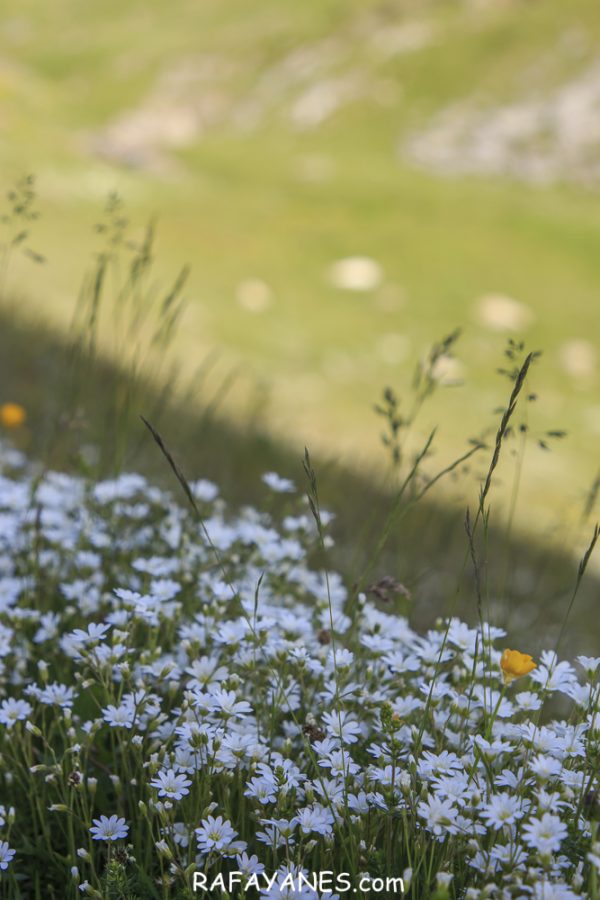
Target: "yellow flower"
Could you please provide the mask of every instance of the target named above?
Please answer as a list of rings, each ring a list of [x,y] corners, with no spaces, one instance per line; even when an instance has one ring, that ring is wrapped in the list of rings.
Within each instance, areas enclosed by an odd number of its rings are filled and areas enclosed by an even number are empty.
[[[0,406],[0,425],[1,425],[8,429],[14,429],[23,425],[26,419],[26,413],[24,408],[18,404],[12,403],[6,403]]]
[[[537,666],[530,655],[522,653],[516,650],[505,649],[501,658],[501,667],[505,685],[510,683],[517,678],[527,675],[530,672]]]

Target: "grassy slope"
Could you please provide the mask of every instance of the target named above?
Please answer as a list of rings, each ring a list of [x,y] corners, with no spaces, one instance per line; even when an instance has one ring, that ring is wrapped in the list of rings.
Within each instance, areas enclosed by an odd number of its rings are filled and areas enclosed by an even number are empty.
[[[405,496],[402,517],[392,530],[382,556],[370,566],[393,504],[389,482],[344,468],[338,461],[313,455],[322,505],[336,513],[333,529],[338,544],[326,564],[344,573],[349,588],[369,567],[365,588],[383,576],[392,576],[410,588],[412,602],[400,598],[389,608],[410,616],[416,627],[427,628],[438,615],[458,615],[472,623],[477,621],[476,587],[464,529],[464,508],[454,508],[442,501],[435,489],[410,510]],[[29,426],[12,436],[17,445],[53,468],[95,473],[99,470],[86,453],[85,447],[101,448],[100,474],[110,471],[116,426],[114,399],[125,386],[120,371],[100,360],[86,375],[72,365],[66,344],[41,327],[22,328],[0,311],[0,384],[14,387],[29,409]],[[186,502],[169,468],[137,416],[141,411],[159,430],[188,479],[213,478],[234,508],[247,503],[280,517],[286,512],[286,498],[269,495],[260,479],[265,470],[273,470],[293,479],[301,493],[306,489],[301,448],[290,449],[270,439],[259,427],[240,428],[206,409],[201,413],[142,380],[126,388],[132,399],[129,417],[120,420],[119,433],[126,436],[125,470],[141,470]],[[485,542],[480,528],[477,544],[479,557],[487,556],[486,572],[482,577],[483,608],[488,619],[507,628],[511,640],[533,652],[555,645],[573,588],[577,568],[568,551],[571,543],[555,539],[524,541],[506,531],[493,515]],[[598,580],[590,573],[584,580],[561,644],[562,653],[596,652],[596,637],[589,625],[598,594]],[[475,510],[477,489],[467,476],[458,478],[463,502]],[[66,400],[77,386],[79,415],[65,421]]]
[[[165,274],[187,259],[193,264],[190,313],[180,341],[180,355],[192,369],[207,348],[220,347],[225,366],[243,361],[245,380],[265,385],[270,397],[267,422],[294,441],[338,449],[345,459],[373,460],[377,444],[368,422],[370,405],[384,383],[405,386],[422,346],[459,324],[467,327],[461,350],[469,389],[448,390],[428,412],[430,424],[442,419],[440,457],[445,460],[491,421],[491,411],[505,396],[505,387],[492,372],[503,348],[503,337],[486,332],[473,317],[473,302],[485,291],[503,291],[527,303],[538,316],[526,335],[529,343],[547,351],[536,376],[543,402],[537,405],[535,427],[566,427],[575,434],[556,454],[528,453],[527,493],[519,513],[522,524],[530,526],[534,511],[548,517],[560,502],[564,517],[572,522],[597,460],[588,410],[597,403],[597,382],[580,389],[557,366],[557,348],[566,337],[598,337],[597,291],[600,281],[599,226],[596,198],[564,185],[542,190],[483,178],[446,181],[415,170],[397,156],[401,136],[447,104],[475,93],[492,103],[545,89],[582,70],[594,56],[590,48],[576,59],[562,48],[562,34],[575,26],[586,29],[589,48],[600,35],[600,16],[593,1],[491,4],[477,11],[462,4],[431,3],[420,5],[418,18],[434,27],[433,45],[384,60],[373,50],[372,33],[416,18],[409,2],[395,12],[373,2],[289,4],[264,0],[251,8],[239,2],[108,3],[83,9],[77,0],[59,0],[47,9],[34,0],[7,0],[3,7],[4,48],[0,84],[8,138],[0,144],[0,164],[7,179],[27,169],[37,173],[44,212],[35,243],[51,260],[43,276],[26,267],[14,269],[12,285],[35,299],[28,301],[57,323],[65,323],[92,242],[91,229],[106,191],[117,186],[136,222],[158,210],[161,220],[160,260]],[[317,129],[298,132],[290,126],[289,111],[298,91],[281,89],[255,129],[242,133],[227,118],[190,146],[173,154],[179,164],[175,173],[159,175],[102,162],[86,149],[85,136],[143,101],[161,74],[192,55],[209,55],[235,64],[225,86],[231,106],[264,95],[264,85],[277,82],[277,66],[298,46],[319,47],[321,63],[330,74],[359,72],[384,90],[350,104]],[[387,285],[385,296],[344,294],[329,286],[324,273],[332,259],[356,253],[373,255],[384,267]],[[276,302],[268,312],[254,317],[235,304],[235,285],[246,276],[262,277],[272,286]],[[388,331],[407,334],[412,350],[397,368],[384,364],[377,354],[378,341]],[[329,173],[323,182],[309,183],[298,173],[315,162]],[[234,415],[247,414],[248,389],[231,392]]]

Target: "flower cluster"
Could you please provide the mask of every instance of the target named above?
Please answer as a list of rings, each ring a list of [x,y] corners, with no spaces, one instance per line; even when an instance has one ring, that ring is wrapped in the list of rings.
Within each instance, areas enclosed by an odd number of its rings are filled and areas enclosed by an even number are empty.
[[[177,896],[191,887],[192,872],[292,873],[337,869],[358,878],[363,873],[405,874],[405,887],[417,898],[438,891],[465,897],[584,897],[600,873],[597,790],[600,761],[600,658],[579,657],[575,666],[546,650],[536,664],[525,654],[503,649],[505,632],[486,623],[481,629],[450,618],[424,634],[364,595],[353,596],[339,574],[311,569],[308,561],[320,535],[293,484],[269,473],[264,482],[274,494],[270,515],[250,508],[229,515],[216,487],[204,479],[191,485],[203,522],[167,493],[134,473],[94,484],[75,476],[35,470],[19,453],[0,446],[0,745],[4,807],[0,807],[0,877],[20,877],[23,895],[34,888],[36,865],[58,891],[70,877],[82,894],[99,895],[119,866],[133,896],[151,896],[147,884],[162,884],[160,896]],[[260,896],[288,896],[273,882]],[[319,890],[307,888],[302,896],[320,898]]]

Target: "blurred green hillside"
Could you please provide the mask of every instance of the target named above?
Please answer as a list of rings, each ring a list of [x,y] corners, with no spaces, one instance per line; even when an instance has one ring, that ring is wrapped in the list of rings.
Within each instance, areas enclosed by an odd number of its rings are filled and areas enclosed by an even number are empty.
[[[214,383],[237,371],[224,408],[237,423],[258,416],[290,444],[332,451],[351,464],[373,467],[383,461],[371,406],[387,383],[404,394],[423,349],[459,325],[464,330],[453,364],[438,374],[448,385],[424,411],[422,430],[438,423],[438,461],[444,464],[496,421],[493,410],[506,398],[506,382],[495,373],[508,337],[524,337],[529,348],[544,350],[532,382],[540,400],[532,407],[518,520],[524,528],[544,529],[560,518],[571,535],[598,464],[600,303],[600,135],[591,112],[600,113],[600,8],[595,0],[392,2],[316,0],[312,3],[130,0],[85,5],[81,0],[4,0],[0,14],[0,168],[4,189],[23,173],[35,173],[42,215],[29,241],[48,261],[40,267],[23,258],[13,260],[3,289],[21,316],[39,318],[64,330],[98,237],[93,231],[109,191],[118,191],[137,230],[153,215],[159,217],[158,270],[165,282],[185,261],[192,265],[187,313],[178,337],[178,360],[190,375],[213,348],[219,352]],[[567,429],[569,436],[548,453],[535,444],[549,429]],[[107,322],[105,350],[112,350]]]

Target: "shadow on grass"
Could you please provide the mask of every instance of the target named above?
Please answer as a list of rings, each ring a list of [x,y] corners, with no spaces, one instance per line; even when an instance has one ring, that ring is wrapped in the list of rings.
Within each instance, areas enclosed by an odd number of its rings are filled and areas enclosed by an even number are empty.
[[[27,451],[51,467],[80,470],[83,464],[82,447],[101,447],[100,455],[89,471],[109,474],[114,454],[119,454],[124,469],[140,471],[178,493],[179,489],[161,454],[139,419],[140,412],[153,422],[189,479],[204,477],[217,481],[226,500],[235,505],[253,504],[262,509],[267,502],[281,509],[284,498],[266,498],[260,475],[271,470],[293,479],[302,490],[306,482],[302,467],[303,446],[293,450],[276,442],[256,428],[240,428],[221,418],[216,410],[198,411],[199,404],[185,399],[175,401],[167,389],[161,394],[139,378],[134,380],[103,360],[97,360],[86,370],[78,368],[75,385],[68,342],[39,325],[19,322],[17,316],[0,311],[0,402],[15,400],[28,409],[28,428],[17,438]],[[475,581],[464,526],[464,507],[454,508],[426,497],[410,510],[391,534],[387,547],[365,584],[369,586],[388,575],[409,588],[411,600],[397,594],[383,607],[409,616],[416,627],[424,628],[440,615],[457,614],[473,624],[477,621]],[[504,528],[490,525],[488,536],[489,558],[484,578],[488,620],[509,629],[508,644],[532,652],[554,646],[575,581],[577,565],[571,556],[542,540],[507,539]],[[393,502],[392,496],[360,473],[341,468],[334,460],[314,460],[322,504],[336,513],[334,530],[336,545],[329,564],[343,574],[348,587],[368,565]],[[596,628],[589,628],[600,586],[589,573],[580,590],[560,652],[597,652]],[[126,448],[115,446],[114,398],[123,395],[129,438]],[[65,417],[64,410],[75,398],[81,413],[77,419]],[[475,505],[476,485],[469,494]]]

